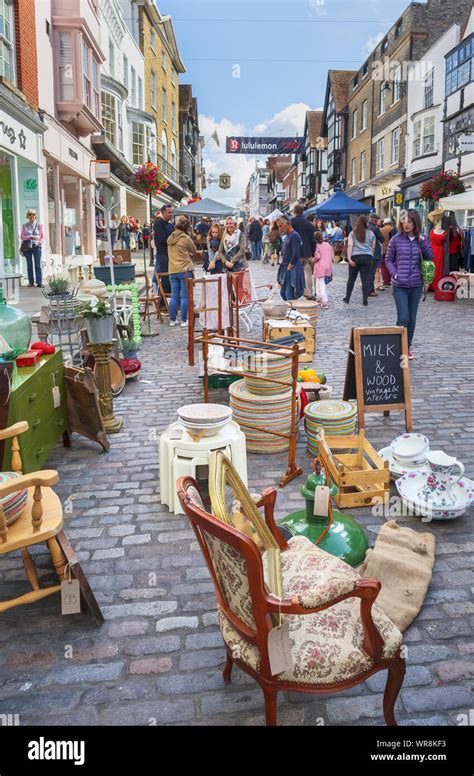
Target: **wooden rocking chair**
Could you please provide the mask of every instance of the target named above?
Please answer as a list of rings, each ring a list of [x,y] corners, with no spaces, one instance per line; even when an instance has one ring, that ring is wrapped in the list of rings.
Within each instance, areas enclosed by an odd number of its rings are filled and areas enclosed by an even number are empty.
[[[66,571],[67,565],[73,577],[79,581],[83,602],[88,606],[97,624],[103,623],[103,616],[79,564],[78,560],[63,531],[63,512],[60,499],[51,488],[59,482],[59,474],[53,470],[44,470],[24,475],[21,474],[21,457],[17,436],[29,429],[28,422],[21,422],[0,431],[0,440],[12,438],[12,478],[0,484],[0,556],[20,549],[26,575],[32,587],[32,591],[5,601],[0,601],[0,613],[17,606],[33,603],[61,591],[61,584],[70,574]],[[43,542],[47,544],[60,583],[47,587],[40,587],[36,569],[28,548]],[[4,498],[15,493],[22,499],[22,491],[27,490],[26,503],[19,516],[14,518],[10,524],[4,512]]]
[[[189,477],[178,478],[177,491],[181,504],[192,525],[213,580],[218,606],[219,621],[227,656],[223,677],[229,683],[234,662],[257,681],[264,693],[267,725],[276,725],[276,697],[278,692],[288,690],[319,694],[332,694],[358,685],[378,671],[389,670],[383,703],[384,716],[388,725],[396,725],[393,708],[405,675],[405,662],[400,653],[402,634],[374,602],[381,587],[380,581],[360,578],[352,567],[315,546],[305,537],[293,537],[287,543],[274,522],[275,489],[267,490],[255,504],[231,463],[220,451],[211,456],[209,478],[213,515],[206,510],[195,481]],[[290,615],[288,619],[293,666],[278,675],[272,675],[267,638],[280,617]],[[236,512],[248,519],[249,525],[246,530],[240,521],[238,530],[235,526]],[[253,539],[254,534],[262,539],[264,552],[261,545]],[[257,510],[264,507],[264,516]]]

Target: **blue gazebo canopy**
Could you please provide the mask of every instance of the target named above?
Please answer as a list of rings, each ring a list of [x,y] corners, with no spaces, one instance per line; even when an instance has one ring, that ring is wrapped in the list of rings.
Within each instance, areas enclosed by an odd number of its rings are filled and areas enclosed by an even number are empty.
[[[307,210],[304,215],[313,214],[325,220],[338,220],[346,218],[350,215],[369,215],[371,211],[371,207],[354,199],[341,190],[336,190],[332,196],[323,202]]]

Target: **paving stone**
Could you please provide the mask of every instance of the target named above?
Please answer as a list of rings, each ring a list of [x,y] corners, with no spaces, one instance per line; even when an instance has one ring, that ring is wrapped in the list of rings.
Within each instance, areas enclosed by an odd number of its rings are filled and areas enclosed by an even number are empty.
[[[371,696],[344,698],[331,698],[325,702],[326,711],[326,715],[330,722],[337,724],[341,722],[354,722],[365,718],[376,717],[380,717],[383,706],[383,695],[373,695]]]
[[[158,678],[156,682],[157,689],[160,693],[176,695],[183,695],[195,693],[201,693],[213,690],[221,690],[224,686],[224,682],[222,672],[201,672],[197,671],[190,674],[175,674]]]
[[[39,681],[39,686],[44,687],[53,684],[59,684],[63,685],[86,682],[93,682],[112,681],[118,679],[123,669],[123,662],[110,662],[112,663],[85,665],[64,666],[60,668],[51,670],[41,677]]]
[[[167,594],[165,588],[157,587],[150,587],[145,589],[141,588],[121,590],[120,597],[126,600],[141,600],[158,598]]]
[[[420,663],[422,664],[436,661],[444,658],[450,656],[450,649],[446,646],[427,644],[420,644],[422,645],[409,646],[407,649],[407,663],[413,664]]]
[[[171,630],[184,629],[195,629],[198,627],[199,621],[197,616],[192,616],[188,617],[177,617],[162,619],[156,623],[156,632],[163,632]]]
[[[132,525],[112,525],[108,530],[108,532],[111,536],[118,537],[126,536],[135,533],[136,527]]]
[[[140,545],[149,543],[151,540],[151,534],[142,534],[138,535],[128,536],[123,539],[123,545]]]
[[[416,727],[429,727],[448,726],[448,721],[444,717],[437,715],[439,716],[435,716],[405,720],[398,718],[398,722],[399,726]]]
[[[432,680],[432,675],[429,669],[423,666],[413,666],[409,665],[407,668],[403,684],[404,687],[430,684]],[[369,678],[366,683],[371,690],[375,692],[382,692],[384,691],[387,679],[387,671],[381,671]]]
[[[115,619],[120,617],[137,616],[147,616],[154,617],[175,612],[177,608],[177,601],[154,601],[146,603],[124,604],[103,607],[103,612],[105,619]]]
[[[101,725],[151,726],[176,722],[185,722],[194,718],[194,706],[191,700],[169,700],[161,699],[157,701],[144,703],[130,703],[125,706],[118,706],[114,705],[100,712],[99,721]]]
[[[444,682],[455,682],[464,679],[474,679],[474,665],[472,661],[465,661],[453,659],[451,660],[447,660],[440,663],[436,663],[432,666],[441,680]]]
[[[144,639],[131,639],[126,642],[124,646],[124,653],[128,655],[136,656],[140,655],[155,654],[159,655],[159,653],[176,651],[180,649],[180,638],[177,636],[163,636],[161,637],[151,637]]]
[[[130,664],[129,669],[130,674],[137,674],[144,675],[165,673],[172,669],[172,662],[171,658],[165,657],[160,658],[151,658],[132,661]]]
[[[468,636],[472,634],[472,627],[468,621],[456,619],[452,620],[449,620],[441,622],[436,622],[426,627],[427,631],[433,639],[451,639],[458,636]]]
[[[214,693],[209,695],[205,694],[201,696],[201,710],[206,716],[214,714],[233,713],[244,711],[255,708],[261,708],[263,700],[263,695],[261,689],[257,689],[252,691],[238,692],[228,692]]]
[[[142,635],[147,632],[150,626],[149,622],[142,620],[127,620],[120,623],[114,623],[109,626],[107,631],[110,637],[114,638],[127,636]]]
[[[404,707],[408,713],[414,712],[438,710],[444,709],[471,708],[474,701],[474,694],[469,690],[464,687],[458,686],[445,686],[447,687],[428,688],[409,690],[402,690],[401,693]]]
[[[209,633],[203,633],[193,634],[186,637],[185,644],[185,649],[200,649],[216,647],[223,644],[222,636],[220,631]]]
[[[218,666],[225,662],[225,651],[223,647],[222,649],[209,650],[197,652],[186,652],[181,655],[179,666],[181,670],[196,669]]]
[[[202,621],[204,626],[209,627],[207,626],[217,625],[218,623],[218,616],[217,612],[212,611],[214,612],[207,612],[202,615]]]
[[[124,548],[112,548],[108,549],[98,550],[94,552],[92,558],[93,560],[108,559],[123,557],[125,553]]]

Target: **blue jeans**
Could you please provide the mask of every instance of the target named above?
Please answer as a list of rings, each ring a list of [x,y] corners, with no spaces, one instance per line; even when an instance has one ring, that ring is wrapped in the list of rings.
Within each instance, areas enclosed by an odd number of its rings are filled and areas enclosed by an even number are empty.
[[[254,241],[251,243],[252,247],[252,257],[254,260],[259,259],[261,259],[262,249],[262,241]]]
[[[130,247],[130,237],[124,238],[122,236],[121,241],[121,248],[122,250],[129,249]]]
[[[423,286],[409,288],[401,287],[393,285],[393,293],[397,309],[397,325],[406,327],[408,331],[408,347],[411,348],[415,330],[418,307],[423,293]]]
[[[36,278],[36,285],[42,285],[42,273],[41,264],[42,250],[41,245],[27,249],[24,254],[27,264],[27,268],[28,280],[30,285],[34,285],[34,275]],[[33,269],[33,260],[34,262],[34,272]]]
[[[169,277],[171,288],[171,298],[169,304],[171,321],[176,321],[178,309],[180,308],[181,314],[181,322],[186,322],[188,315],[188,304],[186,284],[186,278],[192,276],[192,273],[183,272],[170,274]]]

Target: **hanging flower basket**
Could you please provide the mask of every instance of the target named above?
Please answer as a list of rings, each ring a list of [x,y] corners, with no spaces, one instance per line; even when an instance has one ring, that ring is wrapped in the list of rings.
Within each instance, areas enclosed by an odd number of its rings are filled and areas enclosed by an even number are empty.
[[[458,174],[452,171],[445,171],[434,176],[420,186],[420,197],[424,200],[438,202],[441,198],[456,194],[464,193],[465,187]]]
[[[190,205],[196,202],[201,201],[202,198],[199,196],[198,196],[188,199],[187,204]]]
[[[168,183],[162,174],[160,168],[156,165],[148,161],[137,170],[133,177],[133,185],[136,190],[147,195],[156,195],[168,187]]]

